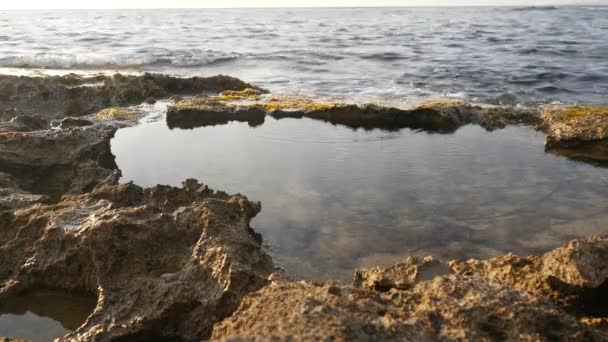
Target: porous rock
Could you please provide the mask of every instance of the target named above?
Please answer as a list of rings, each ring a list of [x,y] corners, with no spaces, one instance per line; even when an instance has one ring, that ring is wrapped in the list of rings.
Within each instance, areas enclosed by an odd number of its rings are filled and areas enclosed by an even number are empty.
[[[97,297],[97,307],[81,327],[61,340],[105,341],[120,337],[128,339],[175,336],[200,339],[208,338],[212,324],[229,315],[238,305],[242,296],[263,286],[274,266],[249,227],[250,220],[260,209],[260,204],[251,202],[239,195],[232,196],[213,191],[193,180],[189,180],[180,188],[162,186],[146,189],[131,184],[102,186],[86,194],[66,195],[57,203],[30,207],[3,213],[0,217],[0,300],[35,288],[52,288]]]

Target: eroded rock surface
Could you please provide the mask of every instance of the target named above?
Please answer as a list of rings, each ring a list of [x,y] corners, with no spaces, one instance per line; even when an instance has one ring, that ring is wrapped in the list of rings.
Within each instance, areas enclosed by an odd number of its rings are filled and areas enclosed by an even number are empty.
[[[67,116],[80,116],[93,113],[108,107],[121,107],[143,103],[147,99],[167,97],[177,94],[188,94],[192,95],[204,92],[219,92],[227,90],[239,90],[256,87],[237,79],[225,76],[182,78],[153,74],[146,74],[142,76],[127,76],[123,75],[83,77],[73,74],[64,76],[46,77],[24,77],[4,75],[0,75],[0,120],[7,120],[20,115],[41,115],[49,119],[61,118]]]
[[[271,116],[276,119],[305,117],[354,128],[395,130],[404,128],[419,129],[432,132],[449,133],[466,124],[478,124],[490,130],[504,127],[509,124],[539,124],[539,116],[536,110],[511,107],[480,107],[460,102],[441,101],[427,103],[412,109],[402,109],[371,104],[361,105],[327,102],[318,102],[307,98],[262,96],[260,92],[244,91],[242,92],[231,92],[186,99],[178,99],[168,108],[167,121],[170,128],[189,128],[227,123],[231,121],[247,122],[253,126],[263,123],[266,115]]]
[[[123,107],[177,94],[218,93],[189,99],[176,98],[166,118],[171,127],[188,128],[237,120],[259,125],[267,115],[275,118],[306,117],[355,128],[411,128],[446,133],[466,124],[478,124],[490,130],[510,124],[540,125],[538,111],[507,107],[482,108],[458,102],[433,102],[408,110],[367,105],[360,106],[317,102],[307,99],[270,97],[247,83],[227,77],[181,79],[156,75],[82,78],[74,75],[50,78],[0,77],[0,150],[0,305],[39,288],[83,295],[97,303],[86,321],[62,341],[123,341],[174,338],[179,339],[306,340],[334,338],[340,340],[568,340],[579,341],[608,340],[608,236],[597,236],[574,241],[540,257],[505,256],[486,260],[453,261],[448,264],[432,258],[411,258],[390,267],[356,270],[354,286],[332,283],[296,282],[274,273],[273,263],[248,223],[262,207],[243,196],[214,191],[192,179],[179,187],[161,186],[145,189],[133,184],[117,184],[120,174],[110,150],[110,141],[118,127],[133,125],[138,119],[137,109]],[[567,124],[544,112],[545,128],[561,142],[576,141],[583,134],[585,143],[603,143],[605,130],[594,129],[591,118]]]
[[[216,325],[213,332],[213,338],[225,340],[301,340],[331,339],[344,340],[394,340],[405,341],[474,340],[490,341],[506,340],[602,341],[608,339],[606,324],[608,312],[596,312],[591,317],[582,302],[577,302],[578,308],[559,299],[578,295],[584,297],[594,292],[594,302],[605,309],[608,295],[606,267],[607,236],[595,236],[590,238],[574,241],[541,257],[520,258],[512,255],[486,260],[453,261],[448,265],[431,258],[420,259],[409,258],[402,263],[390,267],[359,270],[355,273],[354,287],[328,283],[294,282],[279,278],[257,292],[246,296],[238,309],[231,317]],[[556,279],[561,285],[553,286]]]
[[[608,236],[602,235],[573,241],[542,256],[520,257],[512,254],[487,260],[451,261],[450,266],[453,273],[470,276],[480,276],[511,285],[523,291],[534,293],[551,299],[565,309],[579,316],[591,316],[608,317]]]
[[[0,276],[3,284],[0,290],[0,299],[34,288],[51,288],[97,296],[97,306],[85,324],[63,340],[105,341],[115,337],[162,336],[176,336],[202,339],[209,335],[212,324],[229,315],[238,305],[242,296],[263,286],[273,267],[270,257],[265,253],[249,226],[249,220],[259,212],[261,206],[240,195],[231,196],[212,190],[190,179],[180,188],[159,186],[145,190],[132,184],[102,186],[84,195],[65,195],[57,204],[39,205],[15,211],[4,212],[0,220]]]
[[[73,127],[65,129],[53,129],[29,131],[8,131],[0,132],[0,172],[11,175],[20,189],[36,194],[42,194],[55,195],[65,193],[82,193],[90,190],[105,180],[119,175],[110,148],[110,142],[117,128],[99,125],[86,127]]]
[[[608,107],[588,106],[559,106],[546,108],[543,112],[542,116],[548,135],[546,145],[546,150],[551,153],[563,156],[571,159],[589,162],[604,166],[608,165]]]

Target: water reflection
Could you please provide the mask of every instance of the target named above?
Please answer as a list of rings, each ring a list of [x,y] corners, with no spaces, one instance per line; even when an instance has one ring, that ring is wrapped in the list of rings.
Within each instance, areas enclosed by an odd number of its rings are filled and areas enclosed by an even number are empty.
[[[76,296],[56,291],[40,290],[2,300],[0,304],[0,336],[6,336],[26,339],[35,342],[46,342],[65,335],[70,332],[76,330],[86,319],[94,309],[96,302],[94,298]]]
[[[195,177],[217,189],[246,194],[251,199],[261,201],[264,209],[252,224],[274,248],[275,259],[296,276],[317,279],[350,279],[354,267],[393,263],[408,255],[434,255],[440,258],[488,257],[510,252],[525,254],[542,252],[575,237],[608,230],[608,174],[606,170],[547,154],[543,152],[544,135],[529,128],[513,127],[489,133],[476,126],[466,126],[449,135],[436,135],[406,130],[395,132],[353,130],[307,119],[267,119],[263,125],[253,128],[244,123],[233,122],[226,125],[188,130],[169,130],[161,117],[138,126],[119,130],[111,144],[125,182],[132,180],[141,185],[178,184],[185,178]]]

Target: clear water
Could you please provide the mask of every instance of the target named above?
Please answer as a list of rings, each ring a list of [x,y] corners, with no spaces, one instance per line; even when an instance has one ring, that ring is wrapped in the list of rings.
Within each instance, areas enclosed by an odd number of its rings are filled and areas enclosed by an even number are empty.
[[[96,302],[94,298],[82,297],[75,296],[55,291],[37,291],[3,300],[0,306],[0,336],[26,339],[35,342],[48,342],[63,336],[79,327],[86,319],[94,309]]]
[[[513,127],[489,133],[477,126],[466,126],[449,135],[430,134],[406,129],[396,132],[354,130],[308,119],[267,119],[263,125],[253,128],[244,123],[233,122],[225,125],[185,130],[169,130],[162,115],[162,104],[158,104],[159,116],[152,116],[137,126],[119,130],[112,142],[112,150],[123,173],[122,181],[132,181],[143,186],[166,184],[179,185],[184,179],[194,177],[216,189],[243,193],[251,199],[262,201],[262,211],[251,224],[271,246],[275,259],[293,275],[309,279],[349,279],[355,267],[389,264],[409,255],[434,255],[442,259],[497,256],[510,252],[526,254],[543,252],[576,237],[608,231],[608,175],[607,170],[544,153],[544,134],[525,127]]]
[[[237,76],[277,92],[295,92],[362,99],[440,96],[448,95],[483,102],[545,103],[554,101],[608,104],[608,7],[590,7],[527,8],[414,8],[288,9],[64,11],[0,11],[0,64],[1,72],[37,73],[60,69],[64,72],[84,69],[90,72],[109,69],[160,72],[184,75],[205,75],[221,73]]]

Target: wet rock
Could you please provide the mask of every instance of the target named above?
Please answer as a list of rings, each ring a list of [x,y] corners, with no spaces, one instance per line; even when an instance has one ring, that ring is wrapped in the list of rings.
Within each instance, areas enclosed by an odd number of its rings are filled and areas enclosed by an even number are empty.
[[[40,116],[36,115],[32,116],[19,116],[15,117],[8,121],[0,122],[0,132],[13,131],[25,132],[29,132],[37,130],[48,129],[49,127],[49,122]]]
[[[168,97],[175,94],[198,94],[204,92],[219,92],[227,90],[240,90],[249,88],[257,89],[251,85],[235,78],[222,75],[211,77],[178,78],[164,75],[148,74],[141,76],[126,76],[122,75],[85,77],[71,74],[66,76],[46,77],[21,77],[4,75],[0,76],[0,120],[7,120],[19,115],[30,115],[39,114],[48,119],[54,119],[69,116],[80,116],[93,113],[102,109],[110,107],[120,107],[139,104],[150,98],[157,98]]]
[[[264,97],[254,92],[229,92],[217,96],[209,95],[201,97],[177,100],[168,110],[167,121],[170,128],[189,128],[227,123],[231,121],[248,122],[252,125],[262,124],[266,114],[276,119],[291,118],[307,118],[324,121],[336,125],[342,125],[353,128],[396,130],[404,128],[417,129],[440,133],[450,133],[462,126],[471,123],[480,125],[489,130],[504,127],[509,124],[537,124],[539,114],[533,110],[510,108],[485,108],[474,106],[461,102],[440,101],[427,103],[413,109],[402,109],[371,104],[360,105],[326,102],[317,102],[307,98],[293,97]]]
[[[159,186],[145,190],[132,184],[100,186],[88,194],[63,196],[56,204],[34,206],[0,214],[0,303],[21,293],[40,288],[49,288],[97,297],[97,305],[84,324],[62,340],[108,341],[117,338],[134,340],[148,336],[204,339],[209,336],[213,324],[231,314],[238,305],[242,296],[263,286],[273,269],[272,262],[252,233],[248,222],[260,211],[260,204],[251,202],[241,195],[231,196],[212,190],[191,179],[181,188]]]
[[[586,106],[553,106],[545,109],[542,114],[545,128],[548,133],[547,141],[545,146],[547,151],[559,155],[576,160],[586,161],[603,165],[608,165],[608,107]]]
[[[36,194],[56,195],[66,193],[81,193],[89,191],[109,178],[115,178],[119,173],[110,149],[110,141],[114,135],[116,128],[104,126],[90,126],[64,129],[41,130],[28,132],[20,131],[10,131],[0,132],[0,172],[11,175],[20,189]]]
[[[147,104],[154,104],[156,103],[156,99],[153,97],[149,97],[144,100],[144,102]]]
[[[235,104],[227,104],[205,97],[192,99],[179,99],[171,106],[169,106],[166,117],[167,126],[171,129],[177,128],[186,129],[191,129],[197,127],[219,125],[234,121],[246,122],[253,127],[263,124],[266,114],[264,111],[257,107],[248,105],[243,106]]]
[[[52,124],[55,128],[65,129],[73,127],[80,127],[91,126],[95,124],[91,121],[86,119],[72,117],[68,117],[60,120],[53,121]]]

